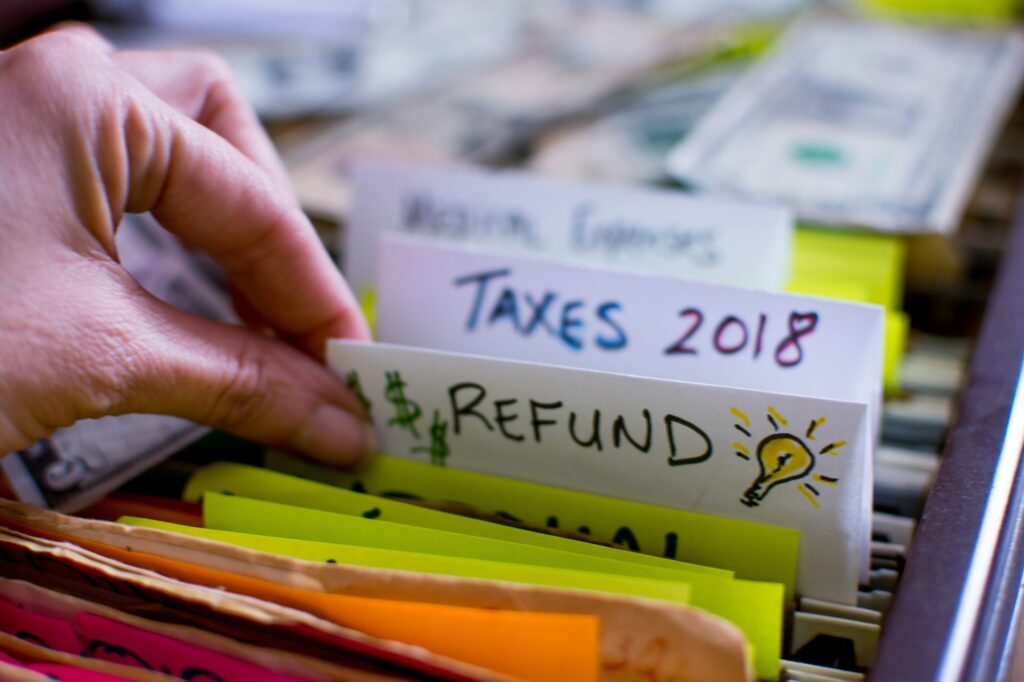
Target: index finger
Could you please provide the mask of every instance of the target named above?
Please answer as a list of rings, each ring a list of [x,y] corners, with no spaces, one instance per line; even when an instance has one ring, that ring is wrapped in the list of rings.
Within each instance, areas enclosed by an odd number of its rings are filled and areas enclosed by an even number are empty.
[[[187,243],[212,255],[224,265],[226,272],[270,326],[315,357],[322,357],[326,337],[337,336],[369,340],[370,333],[352,292],[328,256],[308,219],[290,196],[280,188],[266,172],[220,136],[178,112],[136,82],[124,76],[128,97],[125,102],[125,140],[130,176],[127,211],[151,210],[158,220]]]
[[[269,137],[259,122],[252,108],[244,98],[227,62],[212,52],[194,49],[171,50],[120,50],[111,55],[112,60],[169,105],[221,136],[255,162],[276,181],[282,191],[293,193],[286,171]]]

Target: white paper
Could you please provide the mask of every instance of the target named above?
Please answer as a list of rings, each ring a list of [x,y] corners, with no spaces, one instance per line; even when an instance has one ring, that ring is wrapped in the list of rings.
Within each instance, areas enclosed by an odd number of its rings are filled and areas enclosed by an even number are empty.
[[[780,289],[788,278],[792,235],[792,218],[788,210],[779,207],[692,197],[674,191],[579,184],[521,173],[443,169],[369,162],[354,169],[355,204],[342,246],[345,274],[357,292],[380,281],[375,272],[377,241],[382,234],[403,233],[446,242],[465,243],[559,260],[703,281],[726,282],[770,290]]]
[[[377,318],[379,340],[390,343],[646,376],[866,403],[876,412],[881,394],[884,313],[882,307],[800,295],[763,292],[735,287],[606,271],[448,246],[408,237],[391,236],[381,239]]]
[[[328,365],[368,400],[381,451],[431,463],[710,514],[749,520],[800,529],[801,543],[797,588],[802,596],[854,605],[859,570],[867,554],[869,525],[861,497],[870,464],[866,405],[477,357],[387,345],[331,340],[327,350]],[[769,476],[760,482],[763,461]]]

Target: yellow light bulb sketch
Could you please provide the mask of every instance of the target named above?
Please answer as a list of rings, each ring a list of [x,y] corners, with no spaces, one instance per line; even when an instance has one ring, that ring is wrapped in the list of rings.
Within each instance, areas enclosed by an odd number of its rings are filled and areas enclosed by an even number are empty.
[[[815,468],[818,456],[825,455],[835,456],[841,454],[838,450],[846,443],[841,440],[827,444],[816,453],[805,444],[805,440],[814,441],[814,432],[826,422],[824,416],[811,420],[803,438],[788,432],[780,432],[780,425],[786,427],[790,422],[773,407],[768,405],[766,418],[773,431],[758,442],[754,453],[759,466],[759,473],[742,495],[740,502],[749,507],[757,507],[772,490],[782,484],[810,477],[816,482],[835,487],[840,481],[836,478],[816,473],[811,475]],[[734,406],[730,411],[741,423],[734,424],[734,428],[748,438],[753,438],[751,419]],[[817,499],[821,493],[810,481],[797,484],[796,488],[815,509],[820,506]],[[746,460],[752,459],[750,449],[739,440],[733,443],[736,456]]]
[[[776,433],[768,436],[759,443],[757,449],[757,457],[760,467],[760,474],[743,494],[741,502],[753,508],[777,485],[805,477],[814,469],[815,456],[797,437],[784,433]]]

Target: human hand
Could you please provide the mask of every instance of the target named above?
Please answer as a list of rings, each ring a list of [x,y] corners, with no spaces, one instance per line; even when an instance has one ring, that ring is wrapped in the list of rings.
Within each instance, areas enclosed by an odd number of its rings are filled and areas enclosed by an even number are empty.
[[[20,449],[79,419],[137,412],[179,416],[334,464],[352,464],[371,448],[371,432],[355,397],[318,360],[328,337],[369,338],[367,327],[352,295],[297,204],[275,151],[220,60],[201,51],[116,51],[96,33],[82,26],[47,33],[0,53],[0,350],[0,454]],[[219,260],[243,304],[288,344],[251,330],[198,318],[166,305],[141,288],[118,263],[114,235],[123,213],[151,211],[166,229]]]

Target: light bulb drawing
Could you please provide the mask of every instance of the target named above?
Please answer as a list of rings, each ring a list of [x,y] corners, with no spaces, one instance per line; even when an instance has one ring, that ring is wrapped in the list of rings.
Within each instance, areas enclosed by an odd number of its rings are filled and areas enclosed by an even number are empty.
[[[783,484],[808,478],[818,483],[829,486],[838,485],[839,479],[814,472],[819,456],[840,456],[839,450],[846,442],[841,440],[829,443],[816,452],[804,442],[815,441],[815,431],[826,422],[824,416],[811,420],[803,437],[781,430],[780,427],[788,427],[789,421],[770,405],[765,416],[773,431],[759,440],[752,455],[749,447],[739,440],[733,443],[735,454],[746,461],[757,460],[759,473],[738,501],[749,507],[757,507],[771,491]],[[820,508],[818,498],[821,493],[812,481],[804,481],[795,487],[813,507]],[[730,411],[741,423],[735,423],[733,427],[748,439],[753,438],[751,421],[748,416],[734,406]]]

